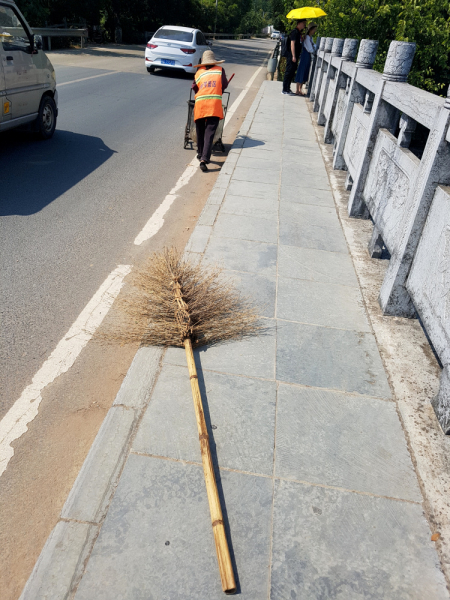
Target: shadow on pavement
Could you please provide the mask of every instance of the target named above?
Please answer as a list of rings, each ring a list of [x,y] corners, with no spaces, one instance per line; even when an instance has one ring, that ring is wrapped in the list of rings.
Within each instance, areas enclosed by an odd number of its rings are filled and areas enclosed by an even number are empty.
[[[0,215],[30,215],[38,212],[48,205],[106,162],[116,152],[105,145],[100,138],[57,129],[52,139],[45,141],[38,140],[29,133],[13,131],[0,135],[0,172],[1,188]]]

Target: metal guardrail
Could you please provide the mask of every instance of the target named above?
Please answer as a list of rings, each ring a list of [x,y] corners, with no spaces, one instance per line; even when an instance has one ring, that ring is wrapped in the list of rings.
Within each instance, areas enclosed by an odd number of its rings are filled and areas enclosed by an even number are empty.
[[[32,32],[36,35],[40,35],[43,37],[47,37],[48,45],[48,50],[51,50],[51,37],[80,37],[81,43],[81,49],[84,45],[84,38],[88,38],[88,28],[81,29],[59,28],[32,28]]]
[[[204,33],[205,38],[220,39],[249,39],[253,36],[250,34],[242,34],[222,33]]]

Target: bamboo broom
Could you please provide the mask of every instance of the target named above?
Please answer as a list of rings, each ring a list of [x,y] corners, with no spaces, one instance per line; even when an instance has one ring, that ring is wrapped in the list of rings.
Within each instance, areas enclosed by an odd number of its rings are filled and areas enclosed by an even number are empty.
[[[257,334],[262,330],[255,309],[248,299],[242,297],[230,282],[221,277],[221,270],[216,267],[203,267],[182,257],[178,250],[171,248],[152,256],[145,267],[137,272],[132,282],[133,290],[121,304],[131,318],[126,327],[105,337],[125,342],[139,341],[147,345],[177,346],[185,349],[197,424],[208,500],[223,592],[234,595],[236,587],[217,486],[194,357],[193,348]]]

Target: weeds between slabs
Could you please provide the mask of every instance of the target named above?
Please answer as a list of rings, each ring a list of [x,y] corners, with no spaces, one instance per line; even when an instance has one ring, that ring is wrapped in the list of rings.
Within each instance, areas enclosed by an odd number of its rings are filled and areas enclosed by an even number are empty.
[[[223,278],[219,268],[203,266],[184,257],[175,248],[165,249],[160,253],[156,253],[150,258],[145,267],[136,272],[131,282],[133,291],[120,304],[129,318],[126,327],[105,336],[109,341],[140,342],[145,345],[185,347],[199,436],[206,487],[223,591],[228,594],[236,593],[236,585],[225,530],[212,459],[193,352],[193,348],[256,335],[262,331],[256,310],[252,303],[241,295],[230,282]]]

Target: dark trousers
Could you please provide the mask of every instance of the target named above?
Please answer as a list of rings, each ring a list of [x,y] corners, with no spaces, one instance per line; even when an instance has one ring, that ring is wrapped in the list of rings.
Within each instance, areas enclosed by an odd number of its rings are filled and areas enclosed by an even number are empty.
[[[195,121],[197,137],[197,157],[203,162],[209,163],[211,155],[214,136],[220,120],[219,117],[212,116],[210,117],[200,118]]]
[[[297,66],[297,62],[292,62],[292,57],[291,55],[286,58],[286,68],[284,77],[283,82],[283,91],[286,92],[290,91],[290,87],[296,71]]]

